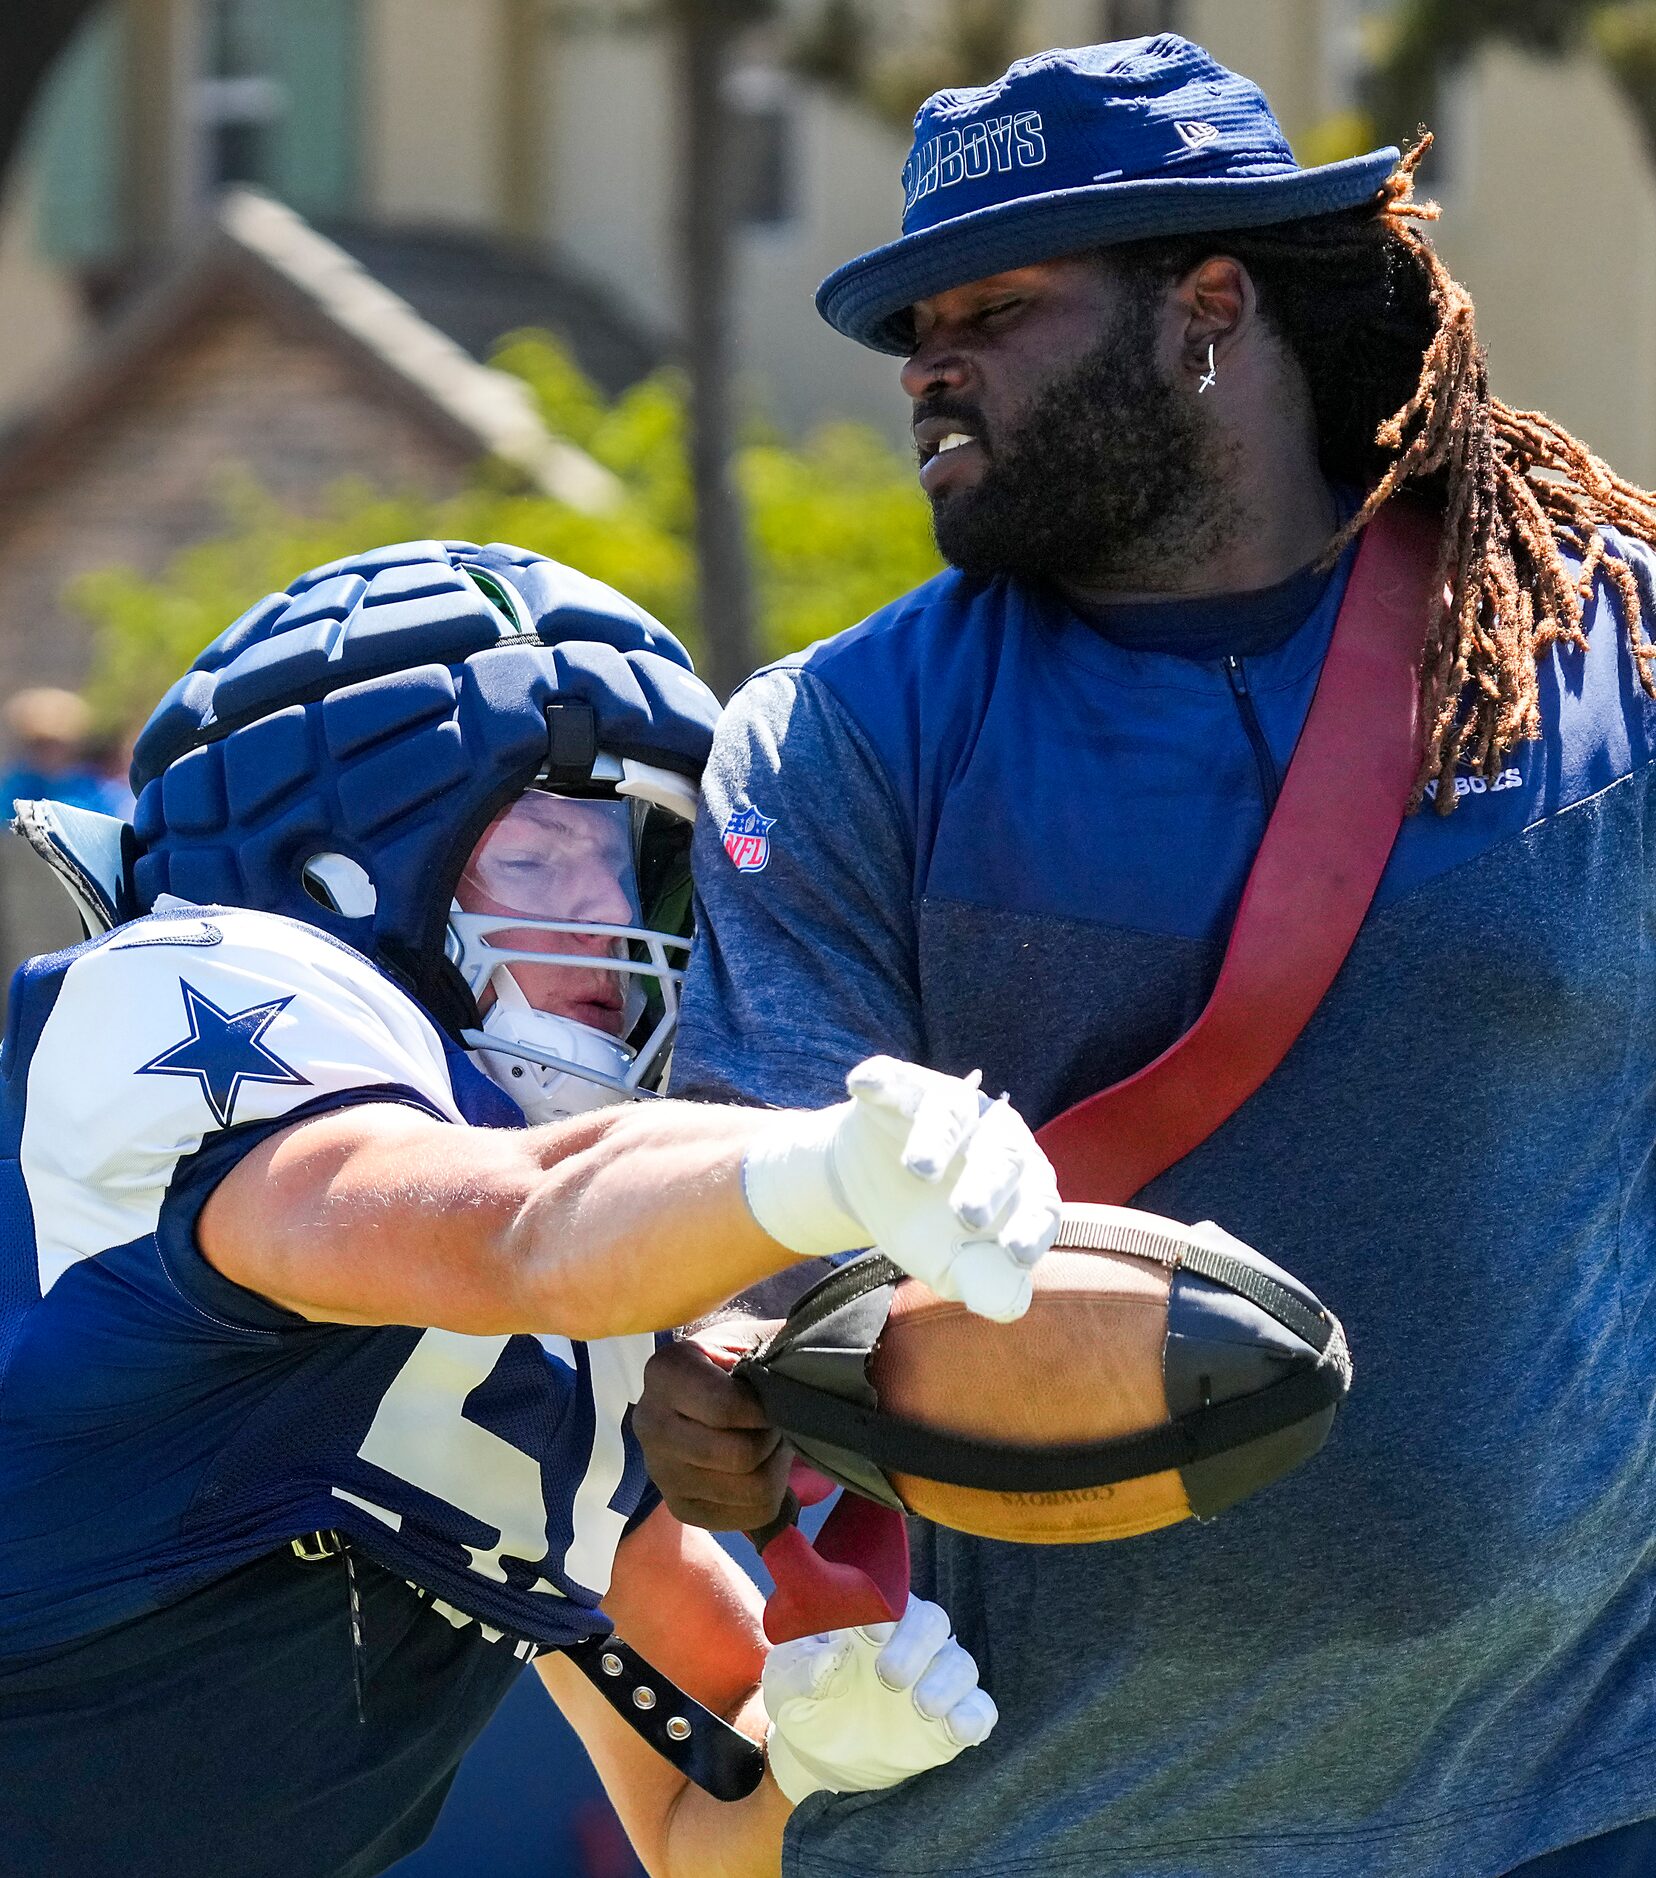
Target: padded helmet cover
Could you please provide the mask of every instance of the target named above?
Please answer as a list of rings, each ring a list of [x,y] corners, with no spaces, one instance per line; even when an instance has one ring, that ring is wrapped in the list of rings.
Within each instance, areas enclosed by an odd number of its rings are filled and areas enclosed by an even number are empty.
[[[210,644],[157,707],[134,747],[135,902],[147,910],[161,894],[282,913],[328,931],[397,973],[450,1028],[476,1020],[470,994],[442,955],[449,902],[465,858],[495,812],[549,768],[552,782],[584,783],[598,751],[700,778],[719,707],[672,633],[615,590],[559,564],[511,546],[417,540],[318,567],[252,608]],[[303,885],[304,863],[322,852],[342,853],[365,869],[376,892],[373,913],[351,917],[322,906]]]

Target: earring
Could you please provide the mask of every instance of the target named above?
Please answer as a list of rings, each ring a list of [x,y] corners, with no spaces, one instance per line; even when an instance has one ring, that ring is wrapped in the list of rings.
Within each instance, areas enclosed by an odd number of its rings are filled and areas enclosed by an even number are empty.
[[[1216,385],[1217,380],[1214,342],[1209,343],[1207,357],[1207,370],[1197,385],[1198,396],[1204,394]]]

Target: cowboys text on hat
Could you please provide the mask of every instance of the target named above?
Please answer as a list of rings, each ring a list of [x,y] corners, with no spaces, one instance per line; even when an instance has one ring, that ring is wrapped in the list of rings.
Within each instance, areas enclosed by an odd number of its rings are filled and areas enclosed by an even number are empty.
[[[1040,112],[1027,111],[976,121],[962,129],[952,127],[916,146],[904,168],[905,209],[940,189],[988,174],[991,168],[1007,172],[1014,167],[1033,168],[1045,163],[1047,154]]]

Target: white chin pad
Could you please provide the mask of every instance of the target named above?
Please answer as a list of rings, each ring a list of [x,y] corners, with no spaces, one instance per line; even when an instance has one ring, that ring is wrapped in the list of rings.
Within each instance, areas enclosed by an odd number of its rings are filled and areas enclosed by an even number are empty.
[[[601,1079],[623,1080],[632,1062],[632,1053],[620,1040],[568,1018],[528,1007],[506,968],[500,966],[491,978],[498,996],[480,1024],[484,1034],[507,1045],[520,1044],[558,1058],[565,1067],[551,1067],[509,1050],[474,1049],[471,1054],[482,1070],[514,1099],[530,1122],[552,1121],[630,1099],[627,1092]]]

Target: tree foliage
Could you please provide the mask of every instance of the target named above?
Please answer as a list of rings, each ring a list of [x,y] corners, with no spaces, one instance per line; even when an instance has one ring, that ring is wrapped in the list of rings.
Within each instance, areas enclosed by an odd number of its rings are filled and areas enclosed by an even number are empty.
[[[619,588],[681,634],[699,655],[705,645],[697,622],[684,384],[678,374],[663,371],[607,402],[548,334],[528,331],[505,342],[494,362],[529,384],[551,428],[609,467],[624,487],[620,507],[598,518],[513,487],[501,473],[486,470],[462,494],[437,502],[351,483],[336,486],[311,513],[288,509],[247,481],[228,490],[223,533],[177,554],[155,579],[129,569],[105,570],[77,582],[69,598],[96,628],[96,654],[88,694],[106,728],[130,727],[210,639],[251,604],[313,566],[385,542],[423,538],[509,541],[566,562]],[[909,460],[867,429],[844,424],[825,427],[796,447],[759,432],[742,443],[736,464],[748,507],[757,574],[763,656],[776,657],[850,624],[937,571],[924,506]]]
[[[55,64],[86,20],[97,11],[103,0],[30,0],[0,8],[0,193],[20,147],[29,116]]]
[[[1025,46],[1028,0],[943,0],[924,21],[924,29],[897,30],[890,9],[873,0],[819,0],[814,11],[801,15],[789,48],[790,63],[805,76],[850,96],[905,131],[922,101],[939,89],[987,83],[1000,75]]]
[[[1632,0],[1628,3],[1595,7],[1589,26],[1590,39],[1621,86],[1639,122],[1650,158],[1656,163],[1656,4],[1651,0]]]
[[[1502,42],[1539,56],[1559,57],[1590,49],[1601,56],[1634,110],[1652,157],[1656,161],[1656,0],[1402,0],[1387,27],[1369,87],[1369,104],[1379,132],[1395,140],[1411,138],[1417,127],[1434,122],[1441,82],[1488,44]]]

